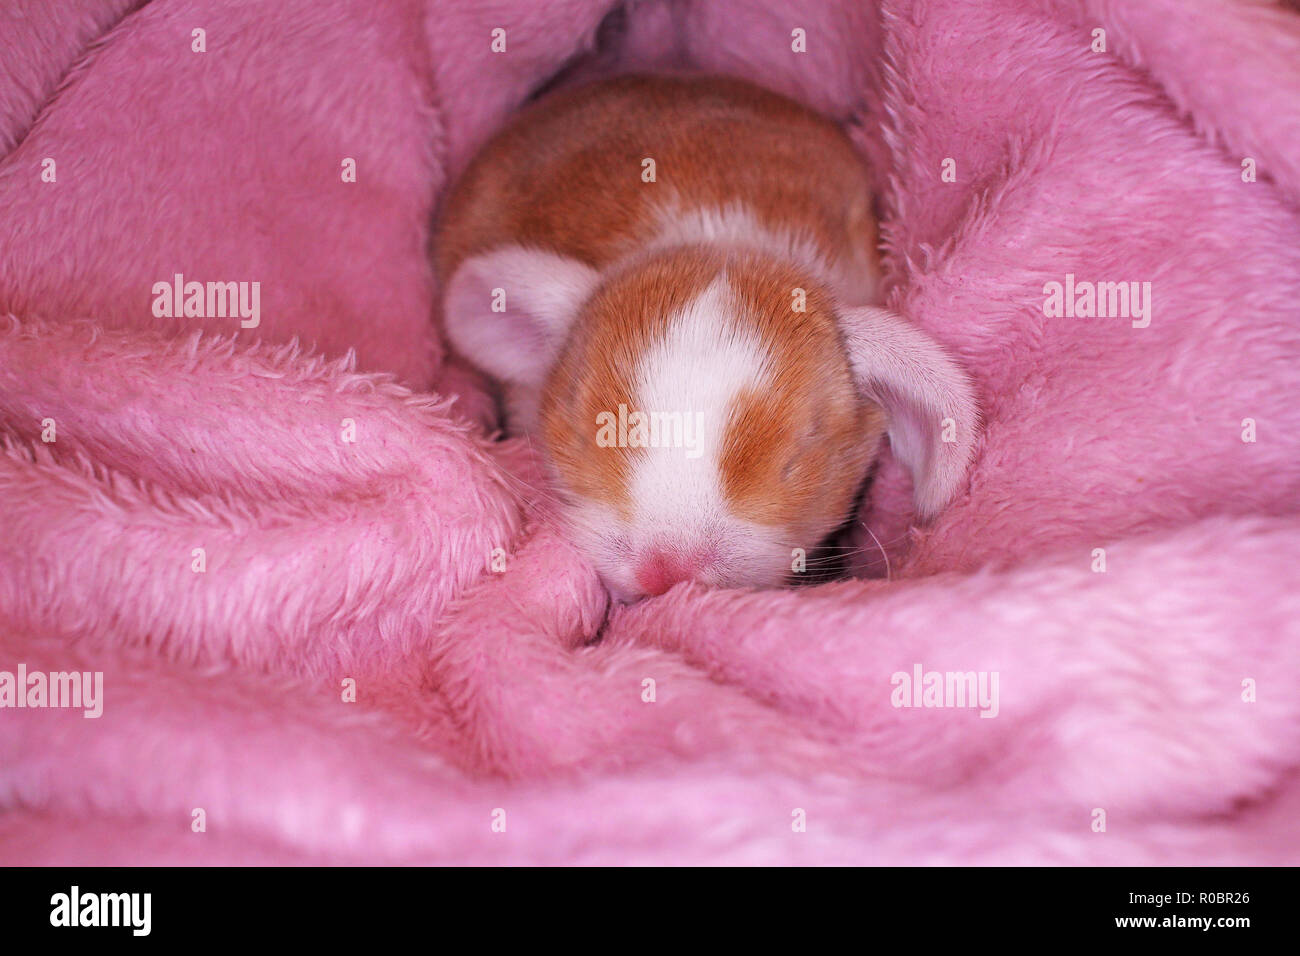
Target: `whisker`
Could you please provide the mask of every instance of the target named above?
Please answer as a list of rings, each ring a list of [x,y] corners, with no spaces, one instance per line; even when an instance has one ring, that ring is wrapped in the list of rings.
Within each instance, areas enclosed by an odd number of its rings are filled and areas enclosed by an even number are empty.
[[[866,524],[865,522],[860,522],[861,526],[867,531],[875,542],[885,562],[886,572],[886,582],[892,580],[892,569],[887,551],[876,536]]]

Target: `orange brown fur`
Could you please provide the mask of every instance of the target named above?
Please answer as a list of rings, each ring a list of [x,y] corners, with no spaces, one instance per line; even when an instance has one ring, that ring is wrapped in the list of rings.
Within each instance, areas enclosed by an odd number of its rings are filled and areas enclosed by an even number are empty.
[[[864,198],[869,194],[866,172],[846,138],[833,124],[797,104],[744,82],[729,79],[625,77],[552,95],[520,114],[471,164],[444,210],[437,266],[444,283],[467,257],[516,243],[566,255],[599,269],[616,267],[578,317],[541,398],[542,435],[553,464],[572,495],[603,501],[629,515],[629,473],[642,449],[597,447],[595,415],[637,402],[630,376],[670,316],[682,309],[724,271],[738,303],[736,320],[753,328],[772,354],[775,376],[768,391],[743,393],[733,404],[721,464],[723,490],[735,514],[758,524],[825,530],[827,514],[844,515],[884,429],[883,412],[857,395],[836,326],[832,294],[809,271],[752,250],[691,245],[643,254],[668,200],[678,211],[742,205],[764,227],[806,239],[831,270],[874,261],[875,229]],[[657,183],[642,182],[640,164],[648,156],[656,161]],[[808,290],[806,312],[791,310],[793,288]]]
[[[791,289],[810,283],[792,268],[750,255],[730,265],[727,272],[742,304],[740,315],[753,324],[776,357],[774,381],[764,392],[751,391],[740,397],[732,411],[721,466],[724,492],[736,515],[758,523],[797,529],[808,517],[824,513],[847,514],[859,481],[887,427],[882,409],[860,398],[843,352],[831,302],[825,292],[815,286],[808,289],[806,312],[796,314],[791,311]]]
[[[626,513],[630,506],[627,484],[631,461],[645,450],[637,448],[603,448],[596,445],[595,421],[598,413],[636,402],[630,377],[654,337],[663,333],[669,318],[702,292],[717,272],[720,262],[705,249],[689,247],[645,260],[609,279],[590,301],[542,395],[543,437],[555,467],[566,475],[569,490],[586,498],[605,501]]]
[[[816,516],[847,513],[858,482],[886,430],[883,410],[859,397],[843,353],[828,293],[792,267],[751,252],[728,256],[706,247],[686,246],[639,260],[607,282],[586,307],[545,390],[542,405],[543,438],[571,493],[609,503],[626,514],[629,510],[628,477],[632,463],[645,449],[597,447],[594,426],[598,413],[637,403],[630,376],[654,339],[666,332],[667,322],[723,272],[737,297],[737,320],[755,330],[773,354],[774,379],[767,390],[744,393],[731,409],[721,463],[723,491],[737,516],[757,523],[795,529]],[[793,313],[791,289],[807,287],[806,312]],[[794,469],[785,468],[796,449]]]
[[[553,93],[520,113],[481,150],[462,176],[443,210],[437,252],[438,272],[444,284],[465,257],[515,242],[567,255],[598,268],[637,249],[656,203],[669,191],[688,207],[718,207],[734,201],[744,203],[768,226],[807,233],[832,260],[874,256],[875,225],[864,197],[871,195],[866,170],[844,134],[828,120],[790,100],[740,80],[721,77],[661,77],[627,76]],[[656,160],[657,183],[641,182],[641,163],[646,157]]]

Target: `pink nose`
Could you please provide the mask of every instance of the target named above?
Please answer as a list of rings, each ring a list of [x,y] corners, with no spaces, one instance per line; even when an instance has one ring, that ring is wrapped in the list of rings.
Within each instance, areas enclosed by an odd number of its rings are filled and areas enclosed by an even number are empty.
[[[637,565],[635,575],[638,586],[648,594],[654,596],[661,595],[678,582],[691,579],[705,564],[703,556],[698,553],[684,555],[679,553],[655,550],[646,554]]]

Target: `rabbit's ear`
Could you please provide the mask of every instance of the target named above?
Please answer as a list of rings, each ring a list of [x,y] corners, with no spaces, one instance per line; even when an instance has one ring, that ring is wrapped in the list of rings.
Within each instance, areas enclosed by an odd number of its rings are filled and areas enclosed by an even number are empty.
[[[974,453],[979,423],[979,410],[970,378],[934,339],[893,312],[881,308],[865,307],[842,311],[839,320],[855,377],[861,390],[885,409],[889,422],[889,435],[892,452],[911,474],[918,516],[928,520],[941,511],[961,489]]]
[[[462,355],[496,378],[509,384],[539,387],[559,353],[574,317],[598,284],[598,272],[576,260],[545,251],[513,245],[471,257],[461,264],[449,280],[444,299],[444,324],[450,342]]]

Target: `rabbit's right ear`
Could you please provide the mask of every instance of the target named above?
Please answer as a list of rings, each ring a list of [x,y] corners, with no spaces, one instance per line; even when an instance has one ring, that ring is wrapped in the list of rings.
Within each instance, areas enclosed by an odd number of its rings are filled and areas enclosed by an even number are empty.
[[[599,273],[575,259],[540,250],[511,245],[468,258],[457,268],[448,283],[444,299],[444,324],[450,342],[461,354],[503,383],[539,387],[560,351],[575,316],[599,283]]]

